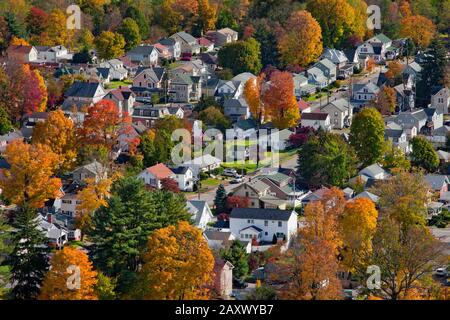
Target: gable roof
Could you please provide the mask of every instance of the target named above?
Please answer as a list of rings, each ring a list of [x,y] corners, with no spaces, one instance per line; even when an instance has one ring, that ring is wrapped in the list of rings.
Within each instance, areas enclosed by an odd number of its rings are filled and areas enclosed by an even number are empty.
[[[425,181],[426,180],[433,190],[441,190],[441,189],[444,185],[449,183],[449,180],[447,176],[445,175],[432,174],[428,174],[424,176]]]
[[[93,98],[99,88],[103,89],[102,85],[100,83],[94,82],[87,82],[75,81],[72,85],[67,91],[65,95],[69,97],[76,97]]]
[[[353,198],[354,199],[365,198],[370,200],[376,203],[378,202],[379,198],[378,196],[372,193],[367,191],[364,191],[362,192]]]
[[[376,35],[372,38],[368,40],[369,42],[377,40],[382,43],[385,44],[391,42],[392,40],[382,33],[381,33],[377,35]]]
[[[167,166],[162,163],[159,163],[155,165],[146,169],[146,171],[150,173],[158,179],[161,180],[169,177],[173,175],[173,173]]]
[[[28,54],[32,51],[33,47],[34,46],[22,45],[10,45],[7,50],[8,53]]]
[[[196,38],[194,37],[190,34],[184,31],[180,31],[182,32],[175,33],[175,34],[170,37],[172,37],[176,35],[181,38],[181,39],[187,43],[191,43],[193,42],[197,43]]]
[[[134,48],[127,52],[127,55],[149,55],[155,50],[156,50],[153,45],[149,45],[145,44],[144,45],[140,45]]]
[[[292,216],[293,212],[289,210],[270,209],[252,208],[234,208],[230,214],[230,218],[241,219],[248,219],[271,220],[288,221],[291,216]]]
[[[75,169],[74,170],[73,172],[77,171],[81,169],[84,169],[96,175],[102,172],[104,172],[104,168],[102,164],[99,162],[95,160],[94,161],[90,163],[79,167]]]
[[[374,177],[379,174],[383,173],[387,173],[386,172],[379,164],[376,163],[366,167],[359,171],[359,174],[362,175],[366,175],[373,178]]]
[[[225,241],[229,240],[232,235],[232,233],[228,231],[229,232],[225,232],[214,230],[206,230],[205,229],[204,234],[208,240],[214,240]]]

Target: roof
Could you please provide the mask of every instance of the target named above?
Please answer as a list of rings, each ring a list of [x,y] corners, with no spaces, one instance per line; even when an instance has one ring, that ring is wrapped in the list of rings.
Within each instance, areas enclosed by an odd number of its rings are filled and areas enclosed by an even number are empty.
[[[411,69],[418,73],[420,73],[422,69],[422,68],[418,63],[414,61],[414,62],[411,63],[407,65],[408,68],[408,65]]]
[[[231,213],[230,218],[239,219],[248,219],[271,220],[275,220],[288,221],[292,215],[294,211],[287,210],[271,209],[249,208],[234,208]]]
[[[199,38],[198,37],[197,41],[199,45],[207,47],[213,45],[214,43],[208,39],[203,37]]]
[[[364,191],[362,192],[353,198],[354,199],[365,198],[370,200],[376,203],[378,202],[379,198],[379,197],[370,192],[366,191]]]
[[[339,111],[344,112],[348,111],[349,107],[349,103],[347,99],[341,98],[331,102],[320,109],[325,109],[330,107],[334,107],[338,109]],[[354,107],[351,105],[350,103],[350,107]]]
[[[388,137],[396,138],[400,138],[404,133],[403,129],[385,129],[385,135],[384,133],[385,138]]]
[[[331,71],[332,70],[336,69],[336,65],[330,60],[326,58],[321,60],[316,64],[320,64],[324,66]]]
[[[300,99],[297,103],[298,106],[300,111],[302,111],[310,107],[308,102],[304,100]]]
[[[174,168],[170,168],[173,173],[177,175],[180,174],[184,174],[191,168],[183,166],[181,166]]]
[[[348,61],[347,57],[346,56],[343,51],[337,50],[338,49],[327,48],[326,50],[325,48],[323,55],[321,56],[325,57],[330,60],[334,63],[343,63]]]
[[[228,99],[224,101],[223,106],[224,108],[229,107],[233,107],[248,108],[248,105],[245,99],[244,98],[240,98],[238,99]]]
[[[197,225],[200,223],[203,213],[206,210],[204,209],[209,207],[206,201],[198,200],[189,200],[191,201],[187,201],[187,206],[189,211],[192,215],[192,219],[194,220],[195,225]]]
[[[95,95],[98,89],[101,85],[100,83],[92,82],[85,82],[75,81],[72,85],[67,91],[65,95],[67,96],[74,97],[78,97],[93,98]]]
[[[249,230],[256,231],[258,233],[262,232],[264,230],[256,226],[252,225],[253,226],[249,226],[244,228],[239,231],[240,232],[244,231],[245,230]]]
[[[369,83],[361,84],[354,84],[353,87],[353,92],[358,92],[364,88],[367,88],[370,94],[372,91],[373,93],[377,93],[380,89],[377,85],[371,82],[367,82]]]
[[[167,46],[171,46],[175,45],[176,41],[175,39],[171,38],[163,38],[158,41],[158,42],[163,45]]]
[[[205,229],[204,234],[208,240],[214,240],[227,241],[231,237],[232,233],[228,231],[229,232],[225,232],[214,230],[206,230]]]
[[[323,121],[327,119],[328,115],[327,113],[309,112],[307,113],[302,113],[302,115],[301,119],[308,120],[319,120]]]
[[[164,74],[165,70],[163,67],[139,67],[136,72],[136,76],[135,77],[139,76],[139,75],[144,73],[149,77],[155,82],[159,82],[162,78]]]
[[[256,179],[252,179],[244,184],[255,190],[258,192],[263,192],[268,189],[269,189],[269,185],[268,185],[260,180],[261,179],[254,178]]]
[[[89,171],[94,174],[98,174],[102,172],[104,168],[103,169],[103,165],[99,162],[95,160],[94,161],[90,163],[83,166],[81,166],[75,169],[74,171],[76,171],[80,169],[84,169]]]
[[[376,163],[366,167],[359,171],[359,174],[366,175],[370,177],[374,177],[379,174],[385,173],[385,170],[378,164]]]
[[[450,160],[450,153],[442,150],[438,150],[437,152],[440,160],[442,160],[446,161],[446,162]]]
[[[33,46],[23,45],[10,45],[7,50],[9,53],[13,53],[26,54],[30,53],[33,48]]]
[[[207,53],[202,53],[200,58],[204,63],[209,64],[215,65],[218,64],[218,57],[214,55]]]
[[[449,183],[449,180],[447,176],[446,175],[428,174],[424,176],[425,181],[426,180],[433,190],[441,190],[441,189],[444,185]]]
[[[146,169],[146,171],[150,173],[158,179],[161,180],[169,177],[173,175],[173,173],[167,166],[162,163],[159,163],[155,165]]]
[[[230,80],[233,81],[239,81],[245,83],[251,78],[255,78],[257,77],[253,74],[249,72],[244,72],[235,76]]]
[[[375,40],[375,39],[379,41],[384,44],[391,42],[391,39],[387,37],[387,36],[382,33],[381,33],[377,35],[376,35],[372,38],[367,41],[370,41]]]
[[[127,55],[131,55],[129,54],[136,55],[150,55],[155,48],[154,47],[153,45],[149,45],[145,44],[146,45],[140,45],[134,48],[127,52]]]
[[[193,159],[184,163],[184,165],[197,165],[201,167],[205,167],[214,164],[223,162],[219,159],[220,158],[215,157],[210,154],[205,154],[205,155]]]
[[[172,37],[176,35],[179,37],[184,41],[188,43],[196,42],[196,38],[194,37],[190,34],[185,32],[186,31],[182,31],[170,36]]]

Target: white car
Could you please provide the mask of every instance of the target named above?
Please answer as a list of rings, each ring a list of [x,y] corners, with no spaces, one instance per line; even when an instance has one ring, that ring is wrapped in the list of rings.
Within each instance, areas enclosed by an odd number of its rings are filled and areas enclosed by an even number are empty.
[[[447,276],[447,268],[444,267],[436,269],[435,273],[436,275],[437,276],[442,277]]]
[[[227,176],[234,177],[237,175],[237,171],[234,169],[224,169],[223,173],[222,174],[223,176]]]

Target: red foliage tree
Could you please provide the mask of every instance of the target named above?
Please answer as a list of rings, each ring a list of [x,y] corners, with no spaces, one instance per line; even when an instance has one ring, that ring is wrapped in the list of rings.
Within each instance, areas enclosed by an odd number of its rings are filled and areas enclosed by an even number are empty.
[[[46,12],[41,9],[36,7],[32,7],[29,12],[29,13],[26,18],[27,28],[31,34],[36,35],[38,35],[45,31],[48,25],[49,17],[49,16]]]
[[[231,210],[234,208],[248,208],[250,205],[250,199],[247,197],[234,196],[231,196],[227,197],[226,207]]]
[[[178,184],[174,179],[170,178],[165,178],[161,180],[162,188],[163,189],[167,191],[175,193],[179,193],[180,191]]]
[[[315,132],[314,128],[310,127],[301,127],[296,130],[296,133],[292,134],[289,138],[289,141],[292,146],[296,148],[301,146],[308,141],[309,138],[315,134]]]

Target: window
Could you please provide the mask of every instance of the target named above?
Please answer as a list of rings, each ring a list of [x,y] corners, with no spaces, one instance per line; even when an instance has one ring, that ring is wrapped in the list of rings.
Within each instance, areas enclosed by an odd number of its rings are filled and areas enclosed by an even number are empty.
[[[268,232],[265,232],[265,236],[268,236]]]
[[[282,222],[280,221],[278,221],[278,227],[282,227]]]
[[[268,221],[264,221],[264,226],[268,226]]]

